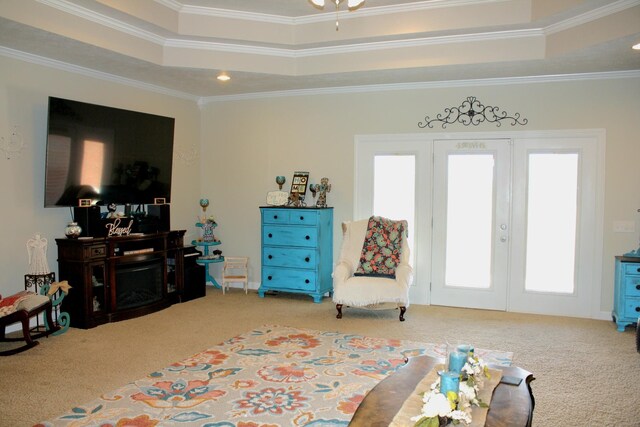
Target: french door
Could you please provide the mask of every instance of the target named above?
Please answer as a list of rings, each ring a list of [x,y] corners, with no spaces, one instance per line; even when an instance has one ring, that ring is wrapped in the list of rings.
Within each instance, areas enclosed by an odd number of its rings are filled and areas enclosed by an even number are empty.
[[[603,173],[604,149],[594,136],[548,138],[523,137],[514,146],[514,165],[513,182],[519,184],[513,191],[511,249],[510,279],[508,307],[512,311],[587,317],[599,310],[599,301],[602,260],[602,214],[603,206],[601,186]]]
[[[511,141],[503,139],[487,140],[434,140],[433,190],[433,222],[431,303],[439,305],[506,310],[509,254],[510,216],[510,167],[511,163],[510,154]]]
[[[392,215],[401,198],[404,209],[414,209],[405,215],[412,219],[415,279],[411,291],[411,302],[418,304],[429,304],[584,317],[599,315],[602,262],[604,191],[604,131],[517,132],[486,132],[455,134],[361,136],[356,138],[355,158],[354,219],[366,218],[370,215]],[[376,182],[394,182],[393,190]],[[394,175],[392,171],[401,169],[402,173]],[[403,200],[414,196],[414,201]]]

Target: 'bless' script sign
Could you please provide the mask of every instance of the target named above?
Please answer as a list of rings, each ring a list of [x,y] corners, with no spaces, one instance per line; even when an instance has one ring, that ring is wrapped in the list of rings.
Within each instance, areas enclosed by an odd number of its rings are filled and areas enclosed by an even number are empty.
[[[105,224],[107,231],[107,237],[122,236],[128,236],[131,232],[134,220],[130,218],[128,225],[124,226],[120,218],[116,218],[113,222]]]

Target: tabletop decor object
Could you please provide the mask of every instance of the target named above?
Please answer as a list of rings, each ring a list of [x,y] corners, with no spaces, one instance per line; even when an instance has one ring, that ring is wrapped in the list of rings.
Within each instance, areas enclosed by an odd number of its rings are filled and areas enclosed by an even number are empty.
[[[468,354],[460,351],[451,352],[450,354],[462,354],[466,356],[464,364],[458,372],[452,370],[451,356],[448,361],[448,370],[438,371],[438,377],[432,385],[429,391],[424,392],[422,399],[423,405],[420,414],[411,418],[415,423],[414,427],[441,427],[460,424],[469,425],[472,421],[471,410],[473,406],[486,408],[489,406],[479,398],[479,391],[484,387],[484,380],[491,377],[487,364],[471,352],[472,346],[458,346],[456,350],[468,350]]]
[[[82,228],[79,226],[77,222],[71,221],[73,222],[69,222],[64,231],[65,236],[70,239],[76,239],[80,236],[82,232]]]
[[[201,222],[201,226],[203,233],[202,237],[202,241],[207,242],[211,242],[215,240],[214,234],[214,230],[217,225],[213,217],[211,216]]]
[[[204,215],[206,212],[206,210],[210,203],[208,199],[207,198],[203,198],[199,200],[199,203],[202,209]]]
[[[295,171],[293,176],[292,183],[288,200],[288,205],[295,207],[302,207],[306,206],[305,199],[306,190],[308,185],[309,172],[299,171]]]
[[[28,274],[35,275],[43,275],[48,274],[51,272],[48,265],[46,251],[47,253],[48,240],[40,235],[39,233],[36,233],[28,240],[26,244],[29,257],[29,269]]]
[[[279,188],[277,191],[272,191],[267,193],[266,204],[270,206],[281,206],[286,205],[289,201],[289,193],[282,191],[282,187],[286,181],[286,177],[278,175],[280,176],[276,176],[275,180]]]
[[[461,372],[463,367],[466,362],[468,354],[462,352],[456,351],[452,351],[448,356],[448,361],[449,365],[448,367],[449,371],[454,372],[458,374]]]
[[[331,185],[328,178],[324,177],[325,178],[321,178],[321,183],[315,185],[315,190],[318,194],[318,200],[316,203],[316,207],[321,208],[327,208],[326,198],[326,194],[331,191]],[[315,194],[314,197],[315,199]]]

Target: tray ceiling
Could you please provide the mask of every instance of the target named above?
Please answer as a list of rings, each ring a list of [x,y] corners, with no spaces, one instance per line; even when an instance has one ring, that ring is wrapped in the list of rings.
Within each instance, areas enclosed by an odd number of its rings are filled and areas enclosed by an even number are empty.
[[[333,4],[319,11],[306,0],[25,0],[4,0],[0,12],[0,53],[46,64],[147,86],[198,99],[213,97],[222,99],[290,91],[316,91],[448,82],[493,78],[519,78],[613,72],[640,71],[640,51],[631,50],[632,45],[640,42],[640,0],[434,0],[420,1],[398,0],[366,0],[364,6],[353,12],[342,5],[337,15]],[[215,78],[221,71],[231,76],[230,82],[222,83]],[[335,28],[336,15],[340,23],[339,32]]]

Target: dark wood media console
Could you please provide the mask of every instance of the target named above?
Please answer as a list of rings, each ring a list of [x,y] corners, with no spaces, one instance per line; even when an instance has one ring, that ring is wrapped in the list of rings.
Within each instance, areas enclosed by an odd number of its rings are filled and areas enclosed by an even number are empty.
[[[115,237],[105,237],[70,239],[56,239],[58,250],[59,280],[67,280],[73,288],[62,302],[62,310],[70,314],[71,326],[86,329],[106,323],[140,316],[163,309],[175,303],[204,295],[204,271],[190,271],[199,268],[195,263],[189,263],[189,273],[185,268],[185,254],[189,260],[198,252],[192,247],[183,245],[184,230]]]

